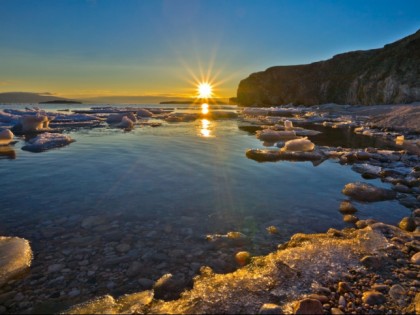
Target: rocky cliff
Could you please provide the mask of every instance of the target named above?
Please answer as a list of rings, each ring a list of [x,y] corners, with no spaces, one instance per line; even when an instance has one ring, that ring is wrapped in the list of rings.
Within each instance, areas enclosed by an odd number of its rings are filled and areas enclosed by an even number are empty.
[[[386,45],[382,48],[364,51],[355,51],[337,55],[328,60],[305,65],[283,66],[275,66],[261,72],[254,73],[240,82],[237,92],[237,102],[243,106],[258,106],[287,104],[291,103],[309,105],[328,103],[347,104],[361,104],[365,105],[380,104],[410,103],[416,101],[420,101],[420,29],[416,33],[391,44]]]

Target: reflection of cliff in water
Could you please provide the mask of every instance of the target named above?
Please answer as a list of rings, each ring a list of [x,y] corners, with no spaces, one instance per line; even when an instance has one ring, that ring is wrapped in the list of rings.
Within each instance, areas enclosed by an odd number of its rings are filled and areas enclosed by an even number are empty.
[[[301,127],[319,131],[323,133],[313,136],[307,137],[317,145],[323,146],[327,146],[351,148],[357,148],[372,147],[384,149],[402,149],[394,144],[384,139],[380,139],[354,133],[353,128],[334,128],[326,127],[309,123],[298,124]],[[255,134],[255,131],[263,129],[259,126],[238,126],[238,128],[251,134]]]
[[[16,159],[16,153],[13,147],[7,146],[0,146],[0,159]]]

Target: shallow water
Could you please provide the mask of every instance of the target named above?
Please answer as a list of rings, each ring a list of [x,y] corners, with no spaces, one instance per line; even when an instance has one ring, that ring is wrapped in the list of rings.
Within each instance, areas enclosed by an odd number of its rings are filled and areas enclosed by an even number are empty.
[[[191,263],[208,264],[220,272],[230,271],[234,262],[231,249],[209,247],[204,235],[217,233],[224,234],[230,231],[239,231],[250,237],[250,242],[240,246],[255,255],[265,254],[297,232],[309,233],[326,231],[329,227],[340,228],[351,225],[343,222],[338,206],[345,198],[341,191],[348,182],[365,181],[348,166],[344,166],[334,161],[327,161],[316,167],[309,162],[293,162],[259,163],[246,158],[245,151],[249,148],[263,148],[262,143],[247,132],[238,128],[237,120],[222,120],[212,121],[202,119],[185,123],[164,123],[159,127],[137,127],[131,132],[108,128],[76,129],[68,134],[77,141],[66,147],[41,153],[33,153],[21,150],[25,141],[21,140],[14,146],[15,159],[0,159],[0,178],[2,190],[0,214],[0,235],[25,237],[31,242],[35,255],[33,275],[45,271],[48,265],[69,260],[62,251],[68,249],[81,256],[77,260],[87,260],[101,273],[101,263],[107,259],[107,248],[122,243],[131,245],[130,258],[144,263],[144,269],[138,276],[155,279],[165,271],[175,272],[183,267],[186,271]],[[394,200],[369,204],[356,204],[360,211],[356,214],[362,219],[372,218],[395,225],[403,216],[410,214],[408,210]],[[108,293],[120,294],[139,290],[134,283],[115,280],[116,286],[109,286],[106,277],[96,277],[96,288],[89,291],[84,285],[74,284],[74,277],[61,283],[63,292],[73,286],[78,286],[86,298],[93,294]],[[124,273],[131,261],[125,261],[118,267],[103,266],[104,274]],[[81,226],[84,219],[97,214],[104,219],[96,226],[85,228]],[[229,267],[218,266],[217,257],[232,257]],[[175,259],[171,253],[178,249],[191,258]],[[272,224],[280,230],[278,235],[269,235],[265,229]],[[390,187],[378,180],[368,180],[372,184],[382,187]],[[43,287],[52,279],[48,278],[32,285]],[[70,264],[71,273],[80,273],[79,266]],[[87,250],[80,254],[83,247]]]

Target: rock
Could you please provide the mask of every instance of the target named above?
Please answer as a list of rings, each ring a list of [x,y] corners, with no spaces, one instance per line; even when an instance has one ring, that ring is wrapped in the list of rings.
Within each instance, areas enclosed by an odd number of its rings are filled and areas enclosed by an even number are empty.
[[[349,214],[347,214],[343,216],[343,221],[349,223],[355,223],[359,220],[356,216]]]
[[[295,131],[278,131],[270,129],[262,129],[264,130],[259,130],[256,132],[256,136],[259,140],[269,142],[276,142],[282,140],[282,141],[286,140],[295,139],[297,138]]]
[[[20,275],[30,267],[32,260],[32,251],[28,241],[24,239],[16,237],[4,237],[0,236],[0,288],[11,279]]]
[[[329,299],[327,296],[318,294],[310,294],[308,297],[308,298],[313,299],[319,300],[322,304],[326,303],[330,300]]]
[[[115,249],[117,249],[115,250],[121,253],[128,252],[131,248],[131,246],[129,244],[125,243],[121,243],[117,245]]]
[[[350,285],[346,282],[339,282],[338,285],[337,291],[339,294],[343,294],[351,291],[351,289]]]
[[[376,305],[380,305],[385,303],[386,301],[386,300],[385,296],[381,293],[377,291],[367,291],[363,293],[362,299],[363,303],[365,303],[371,305],[371,306]]]
[[[64,267],[64,265],[62,264],[54,264],[49,266],[48,267],[47,272],[50,273],[58,272],[61,271]]]
[[[331,314],[334,315],[339,315],[346,314],[338,308],[331,308]]]
[[[390,297],[394,300],[399,301],[404,298],[406,294],[406,290],[400,285],[399,284],[395,284],[390,288],[389,293]]]
[[[297,302],[294,308],[294,314],[324,314],[323,308],[321,303],[319,300],[306,298]]]
[[[80,295],[80,290],[75,288],[73,288],[68,294],[68,296],[72,297],[76,297],[76,296]]]
[[[340,295],[338,302],[338,303],[340,307],[345,308],[347,304],[347,303],[343,295]]]
[[[81,224],[82,228],[87,229],[89,229],[96,226],[104,224],[106,221],[106,219],[102,216],[90,216],[84,219],[83,220]]]
[[[185,284],[180,277],[176,277],[171,274],[164,274],[161,278],[157,280],[153,287],[154,292],[156,299],[173,299],[177,298],[183,289]]]
[[[344,186],[342,193],[358,201],[371,202],[394,199],[396,197],[396,193],[393,191],[388,189],[380,188],[373,186],[374,185],[358,182],[350,183]]]
[[[357,212],[357,210],[354,206],[350,201],[344,200],[346,201],[342,201],[339,208],[339,211],[344,214],[352,214],[356,212]]]
[[[135,262],[132,262],[126,272],[126,274],[128,277],[132,277],[137,275],[138,274],[139,274],[143,267],[141,263],[137,261],[133,261]]]
[[[26,145],[22,147],[22,151],[23,150],[34,152],[40,152],[48,150],[65,146],[75,141],[69,136],[62,134],[45,132],[29,140]]]
[[[279,305],[271,303],[266,303],[262,305],[258,313],[259,314],[283,314],[282,310]]]
[[[411,232],[415,230],[416,229],[416,225],[414,219],[410,217],[405,217],[399,222],[398,226],[403,230]]]
[[[236,262],[240,265],[243,266],[247,264],[251,261],[251,256],[249,252],[245,251],[241,251],[237,253],[236,252],[235,258]]]
[[[420,265],[420,252],[418,252],[412,256],[410,260],[411,263],[415,265]]]
[[[380,257],[368,255],[366,256],[364,256],[360,261],[366,268],[373,269],[377,269],[381,267],[382,267],[382,261]]]
[[[420,38],[420,31],[413,34],[394,43],[386,45],[382,48],[373,50],[349,52],[337,55],[330,59],[306,65],[270,67],[264,71],[253,73],[247,78],[240,81],[237,91],[237,103],[242,106],[273,106],[290,103],[307,105],[333,103],[340,104],[362,104],[366,105],[379,104],[398,104],[419,101],[417,77],[418,61],[418,50]],[[407,126],[404,119],[399,119],[395,122],[389,118],[385,117],[374,122],[378,126]],[[404,117],[415,116],[409,121],[415,129],[420,128],[418,122],[420,118],[412,113]],[[408,69],[402,72],[398,69]],[[393,115],[394,119],[399,115]]]
[[[389,290],[389,286],[385,284],[374,284],[372,287],[373,290],[376,291],[380,291],[382,293],[387,293]]]
[[[314,143],[313,143],[308,139],[305,137],[306,138],[291,140],[286,142],[285,145],[282,150],[287,151],[294,151],[303,152],[312,151],[315,147]]]
[[[270,234],[278,234],[279,232],[278,228],[274,226],[270,226],[266,228],[267,232]]]
[[[408,187],[402,184],[398,184],[400,183],[397,184],[392,188],[396,191],[402,193],[410,193],[411,189]]]

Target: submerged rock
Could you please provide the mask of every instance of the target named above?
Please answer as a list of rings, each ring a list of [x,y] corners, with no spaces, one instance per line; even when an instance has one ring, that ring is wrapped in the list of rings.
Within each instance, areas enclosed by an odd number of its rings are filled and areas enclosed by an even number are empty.
[[[346,185],[342,191],[342,193],[356,200],[360,201],[371,202],[387,200],[393,200],[396,196],[396,192],[388,189],[379,188],[367,183],[356,182],[354,183],[350,183]]]
[[[55,148],[62,147],[67,145],[75,141],[75,140],[70,137],[66,135],[54,133],[43,133],[32,139],[28,141],[28,144],[22,147],[22,151],[23,150],[34,152],[40,152]]]
[[[286,160],[291,161],[321,161],[326,158],[321,152],[317,151],[308,152],[300,151],[281,151],[253,149],[246,150],[246,156],[251,159],[261,162],[272,161]]]
[[[17,276],[28,269],[30,267],[32,260],[32,251],[28,241],[24,239],[15,237],[4,237],[0,236],[0,287],[4,285],[10,279]]]

